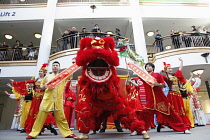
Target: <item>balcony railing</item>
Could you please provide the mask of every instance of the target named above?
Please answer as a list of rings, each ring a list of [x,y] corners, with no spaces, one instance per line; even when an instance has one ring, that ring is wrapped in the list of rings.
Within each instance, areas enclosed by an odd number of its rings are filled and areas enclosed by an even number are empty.
[[[30,4],[43,3],[47,3],[47,0],[27,0],[23,1],[17,0],[1,0],[0,3],[1,4]]]
[[[155,40],[155,42],[153,44],[153,49],[151,53],[155,53],[169,50],[182,48],[193,47],[210,47],[210,34],[200,33],[180,33],[182,34],[178,34],[161,37],[160,39]],[[150,49],[151,51],[151,48]]]
[[[58,0],[58,3],[62,3],[65,2],[63,3],[70,2],[128,2],[128,0]]]
[[[43,3],[47,3],[47,0],[27,0],[23,1],[17,0],[1,0],[0,3],[1,4],[30,4]],[[68,2],[70,3],[75,2],[79,3],[79,2],[83,3],[81,2],[92,2],[90,3],[95,2],[101,2],[99,3],[104,2],[128,2],[128,0],[58,0],[58,3],[68,3]]]
[[[125,39],[125,37],[120,36],[113,34],[101,33],[93,32],[89,32],[87,33],[81,33],[73,34],[57,39],[57,43],[56,50],[50,52],[56,52],[63,51],[68,49],[72,49],[79,48],[80,43],[79,45],[81,39],[87,37],[91,38],[100,37],[102,38],[110,36],[110,37],[114,37],[113,38],[117,44],[118,39]]]
[[[16,48],[12,47],[6,47],[8,48],[4,47],[6,48],[0,48],[0,61],[13,61],[28,60],[35,60],[39,57],[38,56],[39,47],[20,47]]]

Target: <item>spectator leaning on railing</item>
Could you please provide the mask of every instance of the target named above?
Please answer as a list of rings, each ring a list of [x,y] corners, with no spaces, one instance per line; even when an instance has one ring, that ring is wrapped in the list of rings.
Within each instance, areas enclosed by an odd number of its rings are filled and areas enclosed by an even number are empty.
[[[5,40],[0,47],[0,60],[3,61],[6,59],[7,51],[8,47],[10,47],[6,44]]]
[[[30,60],[34,60],[35,52],[36,54],[36,49],[33,44],[33,42],[30,42],[28,46],[27,47],[28,52],[27,59]]]
[[[209,39],[205,25],[204,27],[203,25],[199,31],[200,35],[202,40],[203,46],[209,46],[210,42],[209,44]]]
[[[71,49],[77,48],[78,40],[77,34],[78,32],[76,29],[76,27],[72,27],[71,31],[68,33],[73,36],[70,37],[70,43]]]
[[[65,30],[62,36],[63,37],[64,37],[62,40],[62,50],[67,50],[67,45],[69,42],[68,38],[65,36],[68,36],[70,34],[68,30]]]
[[[195,47],[204,46],[200,43],[202,43],[202,40],[198,31],[194,25],[192,26],[191,27],[191,38],[193,46]]]
[[[101,33],[101,29],[100,29],[98,24],[95,24],[92,30],[91,31],[91,32],[95,33],[98,32],[96,33]],[[96,37],[96,36],[99,37],[102,35],[98,34],[92,34]]]
[[[21,60],[22,58],[22,50],[23,44],[18,40],[17,39],[14,45],[13,44],[14,50],[13,51],[12,60]]]
[[[172,44],[173,44],[175,49],[181,48],[180,47],[181,43],[180,36],[179,32],[173,29],[172,28],[171,32],[170,36],[171,34]]]
[[[163,47],[163,43],[162,40],[163,40],[159,30],[157,30],[155,36],[153,37],[157,40],[155,42],[157,47],[160,49],[160,52],[164,51]]]

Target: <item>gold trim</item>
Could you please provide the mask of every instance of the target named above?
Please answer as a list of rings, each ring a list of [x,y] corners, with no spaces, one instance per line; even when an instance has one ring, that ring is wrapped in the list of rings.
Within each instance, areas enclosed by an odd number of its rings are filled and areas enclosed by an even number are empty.
[[[161,5],[166,6],[199,6],[208,7],[209,4],[207,3],[187,3],[173,2],[140,2],[139,1],[140,5],[144,5],[157,6]]]
[[[157,54],[154,54],[153,58],[148,58],[148,62],[150,63],[154,63],[156,60],[156,56],[155,55]]]
[[[41,3],[37,4],[0,4],[0,9],[4,9],[15,8],[36,8],[43,7],[47,7],[47,4],[45,3]]]
[[[187,47],[189,48],[185,48],[170,50],[158,53],[155,54],[155,60],[171,56],[176,55],[184,54],[193,53],[206,53],[210,52],[210,47]]]
[[[128,6],[130,5],[129,2],[65,2],[63,3],[57,3],[57,7],[61,7],[76,6],[88,6],[92,5],[101,6]]]
[[[157,109],[156,104],[156,100],[154,92],[153,87],[150,87],[152,91],[154,102],[154,110],[156,110]]]
[[[117,75],[119,77],[128,79],[126,78],[129,76],[125,75]]]
[[[26,61],[0,61],[0,66],[36,66],[37,65],[37,61],[35,60],[28,60]]]
[[[80,49],[78,48],[74,48],[76,49],[71,49],[63,51],[58,52],[51,55],[50,54],[49,61],[51,61],[58,58],[71,55],[76,55],[78,50]]]

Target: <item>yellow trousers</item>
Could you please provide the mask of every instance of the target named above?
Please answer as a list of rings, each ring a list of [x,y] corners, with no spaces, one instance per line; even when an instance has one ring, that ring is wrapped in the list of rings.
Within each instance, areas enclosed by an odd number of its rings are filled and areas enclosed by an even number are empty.
[[[25,100],[22,104],[22,111],[20,123],[20,127],[23,128],[25,127],[25,122],[28,116],[28,115],[30,108],[32,102],[30,101],[26,102]]]
[[[185,110],[186,110],[186,117],[187,115],[191,123],[191,127],[194,127],[194,120],[191,106],[190,105],[190,99],[188,98],[183,98]]]
[[[60,111],[54,111],[54,115],[56,122],[57,125],[59,130],[63,137],[66,137],[72,134],[74,134],[69,128],[68,124],[64,115],[64,111],[62,110],[58,110]],[[35,138],[38,136],[42,129],[42,128],[47,116],[48,116],[49,112],[39,111],[38,115],[37,116],[36,120],[33,126],[31,133],[29,135]]]

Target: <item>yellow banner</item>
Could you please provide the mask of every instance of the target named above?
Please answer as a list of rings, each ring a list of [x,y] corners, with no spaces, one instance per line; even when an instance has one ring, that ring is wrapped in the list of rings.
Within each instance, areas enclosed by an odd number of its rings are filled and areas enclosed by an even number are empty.
[[[60,83],[64,80],[69,76],[74,73],[74,72],[80,68],[81,67],[75,64],[72,65],[68,68],[64,70],[50,81],[45,85],[47,85],[51,87],[54,87]]]
[[[134,72],[143,80],[152,87],[154,87],[154,83],[156,80],[156,79],[146,72],[134,64],[133,63],[129,63],[127,64],[128,68],[129,68]]]

